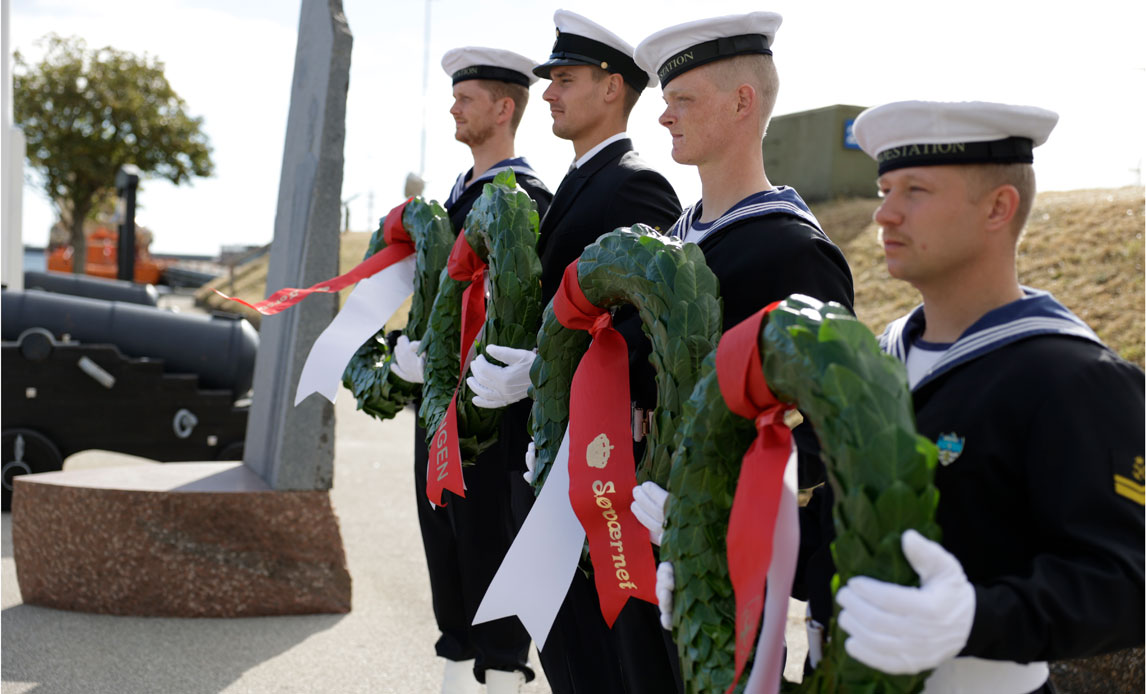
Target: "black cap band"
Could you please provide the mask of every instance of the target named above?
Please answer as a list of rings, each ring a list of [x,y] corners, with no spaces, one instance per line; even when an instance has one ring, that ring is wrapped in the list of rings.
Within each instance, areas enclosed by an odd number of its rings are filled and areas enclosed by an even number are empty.
[[[1010,137],[1002,140],[979,142],[928,144],[909,144],[883,150],[876,156],[879,174],[905,167],[995,163],[1033,163],[1033,143],[1031,139],[1022,137]]]
[[[746,54],[757,54],[772,55],[767,37],[760,34],[750,34],[728,37],[723,37],[695,45],[668,58],[658,69],[658,75],[662,88],[673,79],[683,73],[700,66],[721,59]]]
[[[476,79],[493,80],[522,85],[527,88],[530,86],[530,80],[526,75],[517,71],[494,66],[476,65],[460,69],[454,72],[451,77],[454,85],[463,81]]]
[[[646,88],[649,82],[648,74],[638,66],[631,56],[602,42],[579,35],[567,33],[559,33],[553,47],[548,64],[556,65],[567,64],[580,64],[595,65],[611,73],[620,74],[628,84],[639,92]],[[548,69],[543,76],[535,70],[536,75],[548,77]]]

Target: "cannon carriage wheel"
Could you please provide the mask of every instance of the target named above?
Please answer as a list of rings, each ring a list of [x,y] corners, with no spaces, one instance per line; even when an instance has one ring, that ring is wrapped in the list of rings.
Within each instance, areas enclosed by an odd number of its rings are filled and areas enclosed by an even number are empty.
[[[3,431],[0,435],[0,456],[2,456],[2,511],[10,511],[14,478],[20,475],[62,470],[63,458],[57,446],[48,438],[36,431],[29,429],[12,429]]]

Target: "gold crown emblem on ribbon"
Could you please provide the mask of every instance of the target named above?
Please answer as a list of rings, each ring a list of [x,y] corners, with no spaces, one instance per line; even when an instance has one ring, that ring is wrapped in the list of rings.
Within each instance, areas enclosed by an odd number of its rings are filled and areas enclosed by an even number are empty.
[[[615,446],[610,445],[609,439],[605,433],[601,433],[590,442],[586,449],[586,460],[588,465],[594,468],[603,469],[607,466],[611,452]]]

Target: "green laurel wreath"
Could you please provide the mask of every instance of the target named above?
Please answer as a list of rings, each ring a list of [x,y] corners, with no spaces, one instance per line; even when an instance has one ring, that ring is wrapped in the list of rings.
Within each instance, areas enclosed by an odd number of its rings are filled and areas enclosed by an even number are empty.
[[[536,252],[539,219],[536,204],[517,184],[513,171],[504,171],[487,184],[465,220],[465,239],[479,256],[487,262],[491,288],[481,348],[484,355],[484,344],[494,344],[522,349],[533,349],[541,316],[541,264]],[[426,356],[426,380],[420,413],[431,437],[445,415],[458,382],[460,366],[461,296],[470,282],[454,280],[443,270],[431,311],[423,345]],[[459,445],[463,461],[471,462],[497,440],[497,428],[502,409],[478,408],[471,403],[472,392],[463,381],[458,392],[457,406]],[[501,363],[486,354],[487,359],[496,364]]]
[[[721,331],[721,311],[717,279],[705,263],[702,251],[695,245],[683,245],[639,223],[631,229],[621,228],[604,235],[585,249],[578,263],[578,280],[589,302],[604,309],[631,303],[637,308],[644,330],[652,342],[651,362],[656,370],[657,401],[644,458],[637,466],[638,482],[651,479],[663,486],[667,483],[672,447],[683,401],[692,390],[701,360],[717,345]],[[551,304],[546,310],[538,340],[538,357],[530,370],[535,398],[532,413],[536,458],[534,485],[539,492],[557,454],[569,417],[568,400],[573,374],[591,339],[587,331],[567,329],[557,321]]]
[[[834,515],[837,538],[831,546],[838,573],[833,579],[833,591],[857,573],[896,583],[917,585],[917,577],[901,553],[900,534],[910,527],[935,540],[941,532],[933,519],[939,496],[932,482],[937,458],[935,445],[916,433],[911,399],[902,364],[881,352],[873,335],[843,307],[794,294],[769,315],[759,342],[766,380],[780,401],[795,403],[817,432],[836,497]],[[723,402],[715,370],[715,354],[705,360],[703,373],[684,408],[684,420],[669,479],[668,521],[660,557],[673,563],[676,577],[673,622],[687,692],[724,692],[734,675],[735,601],[728,575],[725,538],[742,456],[756,435],[753,422],[732,414]],[[823,661],[799,686],[785,682],[785,691],[900,693],[920,691],[928,673],[895,677],[867,667],[847,656],[843,646],[845,638],[833,617]]]
[[[423,338],[428,320],[429,309],[438,290],[440,273],[446,264],[455,237],[446,211],[436,202],[416,197],[404,207],[402,222],[416,246],[416,265],[413,296],[407,324],[403,332],[412,342]],[[390,419],[421,394],[422,385],[407,382],[391,372],[392,354],[383,327],[357,350],[343,373],[343,383],[354,395],[359,409],[380,420]],[[381,223],[371,238],[364,259],[372,256],[386,246]]]

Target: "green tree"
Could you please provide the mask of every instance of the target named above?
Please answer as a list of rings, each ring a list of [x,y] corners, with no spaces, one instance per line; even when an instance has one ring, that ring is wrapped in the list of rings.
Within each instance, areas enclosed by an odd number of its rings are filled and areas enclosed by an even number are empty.
[[[109,47],[90,50],[82,39],[49,34],[39,41],[46,49],[41,61],[31,65],[18,51],[14,55],[14,114],[26,137],[28,161],[42,176],[44,190],[61,218],[70,226],[76,272],[83,272],[86,258],[84,222],[97,206],[114,194],[114,178],[121,165],[136,164],[143,176],[166,178],[178,186],[196,176],[210,176],[213,168],[209,139],[202,129],[202,118],[188,115],[184,102],[166,80],[163,63],[146,55],[141,57]]]

